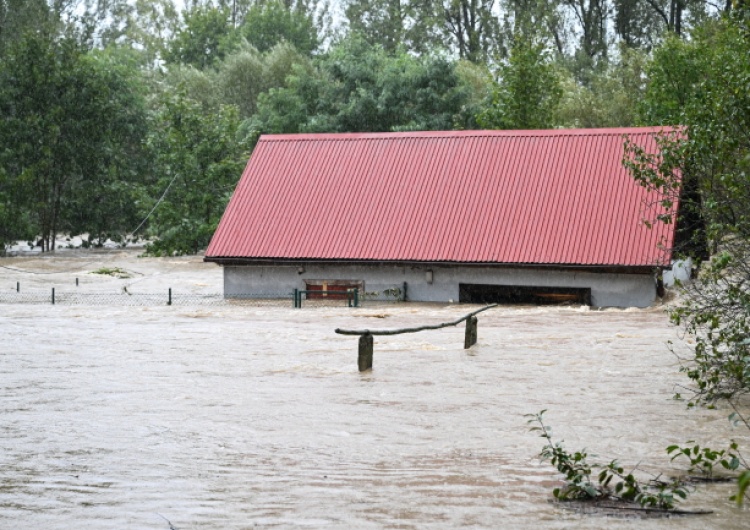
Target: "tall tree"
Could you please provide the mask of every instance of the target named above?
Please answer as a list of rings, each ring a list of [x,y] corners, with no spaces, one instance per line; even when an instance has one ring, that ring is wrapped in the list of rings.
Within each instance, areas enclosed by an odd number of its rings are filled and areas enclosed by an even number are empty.
[[[692,384],[685,391],[689,406],[727,404],[735,411],[729,418],[749,429],[747,396],[750,392],[750,260],[750,92],[747,88],[750,77],[750,36],[744,26],[744,16],[734,20],[726,19],[695,32],[690,42],[676,45],[676,39],[665,43],[673,51],[682,51],[682,57],[700,57],[703,61],[692,64],[701,79],[697,86],[680,87],[674,97],[666,97],[667,85],[646,95],[657,99],[647,107],[667,106],[665,115],[676,114],[672,119],[686,127],[679,133],[660,137],[662,155],[656,158],[631,145],[626,159],[636,178],[644,185],[665,193],[663,204],[673,210],[679,203],[679,220],[697,219],[689,239],[681,238],[687,245],[677,250],[705,260],[695,281],[684,287],[680,302],[671,312],[672,321],[683,328],[692,339],[687,355],[680,355],[683,370]],[[740,458],[739,468],[744,470],[738,481],[738,502],[742,502],[750,482],[750,467]],[[670,62],[672,53],[655,54],[654,62]],[[704,241],[708,242],[708,257],[699,250]],[[681,63],[674,71],[685,73]],[[667,72],[671,68],[659,67],[656,71]]]
[[[184,26],[178,30],[169,44],[165,57],[168,62],[186,64],[201,69],[211,66],[218,60],[222,59],[231,47],[234,36],[234,30],[231,24],[228,10],[209,6],[205,7],[198,6],[189,11],[183,11]]]
[[[556,68],[543,44],[527,39],[519,39],[513,44],[509,58],[499,67],[497,83],[493,91],[490,105],[476,117],[480,127],[490,129],[541,129],[550,128],[556,125],[556,116],[562,93],[560,78]]]
[[[51,20],[52,14],[46,0],[0,0],[0,57],[3,55],[8,46],[22,37],[24,33],[49,24]]]
[[[444,29],[460,58],[474,62],[486,62],[497,48],[500,35],[500,27],[499,22],[494,12],[495,6],[495,0],[445,0],[442,10],[445,25]]]
[[[262,2],[258,2],[247,11],[241,31],[243,36],[261,53],[269,50],[280,42],[287,42],[291,44],[301,53],[310,55],[317,50],[320,44],[319,38],[312,13],[306,11],[302,5],[296,8],[290,7],[278,0],[269,0]]]
[[[345,14],[350,31],[372,45],[380,45],[388,52],[394,52],[400,48],[417,53],[426,53],[441,48],[443,44],[440,32],[440,4],[431,0],[348,0],[345,5]]]
[[[235,105],[239,109],[239,114],[242,119],[250,118],[256,111],[258,96],[272,88],[278,88],[286,86],[286,79],[293,71],[295,65],[305,68],[310,69],[310,59],[296,50],[294,46],[282,41],[266,53],[262,54],[248,45],[230,55],[218,65],[217,70],[219,90],[223,102]]]
[[[577,79],[585,84],[590,82],[592,73],[598,66],[606,61],[608,54],[607,25],[610,14],[610,6],[607,0],[564,0],[564,3],[573,14],[577,23],[577,30],[580,36],[578,45],[574,55],[573,70]]]
[[[0,143],[3,147],[0,163],[7,177],[15,183],[15,187],[26,190],[26,205],[33,214],[36,227],[44,242],[43,250],[53,250],[56,233],[73,219],[71,207],[75,189],[86,197],[89,189],[100,187],[100,180],[113,171],[122,175],[130,161],[138,157],[134,150],[140,144],[139,107],[132,95],[129,75],[110,64],[103,64],[89,54],[76,36],[56,37],[48,32],[28,33],[10,48],[5,60],[0,65]]]
[[[423,57],[418,58],[402,52],[392,57],[381,48],[373,48],[363,41],[354,39],[339,45],[320,61],[316,70],[306,70],[297,66],[287,88],[271,90],[259,98],[258,113],[254,120],[255,128],[262,132],[288,133],[301,132],[340,132],[450,129],[463,119],[463,105],[466,100],[466,91],[455,71],[455,64],[442,58]]]
[[[103,47],[114,45],[131,48],[138,51],[141,55],[144,66],[152,68],[157,67],[165,56],[168,42],[177,32],[179,28],[179,16],[174,0],[135,0],[135,2],[125,1],[116,5],[117,11],[107,14],[101,22],[104,26],[99,32],[100,43]]]
[[[661,18],[656,10],[650,5],[648,0],[614,0],[614,29],[619,38],[629,47],[651,49],[656,45],[665,27]],[[661,10],[661,4],[653,0],[656,6]]]
[[[559,111],[557,125],[576,128],[621,127],[631,127],[641,124],[640,107],[646,87],[646,75],[647,53],[623,46],[616,61],[611,61],[602,69],[594,73],[588,86],[581,85],[571,77],[564,79],[563,95]]]
[[[220,106],[216,111],[204,112],[200,105],[179,92],[164,94],[148,140],[148,145],[153,154],[156,179],[150,187],[151,200],[143,206],[154,211],[149,220],[148,232],[159,238],[146,250],[153,255],[170,255],[196,253],[207,245],[214,232],[248,157],[250,142],[239,134],[239,120],[234,106]]]

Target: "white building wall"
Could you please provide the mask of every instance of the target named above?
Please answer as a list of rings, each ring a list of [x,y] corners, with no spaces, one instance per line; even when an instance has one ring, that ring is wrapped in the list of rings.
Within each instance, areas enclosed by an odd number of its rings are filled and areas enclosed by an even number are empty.
[[[259,265],[224,266],[224,297],[240,297],[244,295],[270,295],[289,294],[296,288],[302,290],[306,288],[306,280],[350,280],[363,281],[368,298],[389,299],[383,292],[388,289],[400,289],[406,281],[408,301],[459,302],[459,283],[530,286],[539,287],[568,287],[591,288],[591,305],[599,307],[647,307],[655,301],[655,284],[653,276],[648,274],[625,274],[580,272],[538,269],[452,266],[349,265],[306,264],[265,266]],[[432,271],[432,284],[427,281],[427,270]]]

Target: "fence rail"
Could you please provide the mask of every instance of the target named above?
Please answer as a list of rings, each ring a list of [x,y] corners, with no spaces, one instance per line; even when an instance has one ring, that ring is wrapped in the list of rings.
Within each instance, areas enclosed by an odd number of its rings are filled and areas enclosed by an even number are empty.
[[[372,369],[373,361],[373,347],[374,343],[373,336],[378,335],[384,336],[418,332],[428,330],[436,330],[448,327],[455,326],[464,321],[466,322],[464,348],[469,350],[477,341],[477,332],[478,320],[476,316],[479,313],[498,306],[498,304],[492,304],[467,314],[453,321],[431,325],[426,325],[410,328],[406,328],[371,330],[370,329],[358,330],[336,328],[334,333],[345,335],[359,335],[358,366],[360,372]]]

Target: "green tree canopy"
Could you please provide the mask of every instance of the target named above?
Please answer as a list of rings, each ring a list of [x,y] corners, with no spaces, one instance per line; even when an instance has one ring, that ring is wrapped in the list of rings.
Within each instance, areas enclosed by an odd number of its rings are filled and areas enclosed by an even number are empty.
[[[248,42],[261,52],[266,52],[281,42],[287,42],[291,44],[302,54],[311,55],[317,50],[320,44],[318,33],[312,15],[301,7],[294,9],[277,0],[268,0],[261,2],[257,2],[247,11],[241,32]]]
[[[203,69],[214,64],[218,60],[222,59],[228,50],[232,48],[235,35],[231,23],[229,10],[210,6],[199,6],[191,10],[183,12],[184,24],[176,33],[172,39],[165,54],[165,59],[169,62],[191,65],[199,69]]]
[[[298,67],[289,79],[287,88],[273,89],[259,98],[258,113],[253,123],[259,131],[279,133],[420,130],[452,129],[457,120],[463,119],[462,112],[467,90],[456,73],[455,64],[445,59],[434,57],[415,57],[403,52],[390,56],[381,48],[374,48],[359,39],[336,47],[319,62],[316,70],[308,70]]]
[[[44,32],[28,33],[11,47],[0,68],[0,164],[8,184],[5,189],[16,190],[30,214],[36,233],[41,234],[47,250],[54,249],[55,234],[61,229],[94,230],[115,229],[117,225],[103,217],[115,209],[108,201],[113,197],[103,190],[110,184],[120,184],[134,175],[133,165],[140,159],[139,147],[144,133],[144,107],[133,70],[104,56],[91,55],[75,36],[58,37]]]
[[[148,191],[151,200],[143,206],[143,214],[147,214],[146,207],[154,211],[149,220],[148,233],[158,239],[147,249],[151,255],[170,255],[196,253],[208,244],[245,165],[249,154],[249,141],[238,132],[240,123],[235,107],[222,105],[215,111],[207,112],[197,103],[178,91],[174,94],[163,94],[160,110],[155,117],[148,140],[148,146],[153,155],[155,177]]]
[[[557,68],[542,44],[519,38],[515,41],[507,61],[499,67],[498,80],[493,92],[490,105],[476,117],[480,127],[491,129],[541,129],[550,128],[555,125],[558,108],[562,95],[562,87]]]

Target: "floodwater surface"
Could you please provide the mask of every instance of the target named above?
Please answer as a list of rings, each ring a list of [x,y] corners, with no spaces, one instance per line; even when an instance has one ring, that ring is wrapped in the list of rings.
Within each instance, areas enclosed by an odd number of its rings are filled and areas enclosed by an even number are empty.
[[[747,446],[746,433],[730,429],[726,411],[690,410],[671,397],[684,378],[666,340],[685,350],[662,308],[596,311],[574,307],[504,307],[479,314],[478,345],[464,351],[462,327],[375,339],[374,371],[357,372],[357,337],[336,335],[334,328],[389,328],[446,322],[474,310],[477,306],[396,304],[367,308],[142,307],[21,305],[0,304],[0,528],[209,529],[281,528],[392,529],[493,528],[747,528],[747,513],[728,501],[733,484],[698,485],[683,508],[715,510],[712,515],[649,520],[585,515],[551,500],[551,490],[560,484],[557,472],[537,457],[545,441],[529,430],[525,415],[543,410],[555,436],[570,450],[587,448],[593,461],[619,460],[624,466],[670,476],[684,469],[664,452],[667,445],[693,440],[720,448],[731,436]],[[142,260],[119,255],[111,258],[146,282],[164,286],[167,279],[195,289],[221,288],[221,269],[195,260]],[[74,259],[51,261],[0,259],[2,288],[14,288],[21,269],[27,282],[66,282],[97,264],[74,269]],[[85,278],[113,290],[127,280]],[[60,266],[60,276],[28,277]]]

